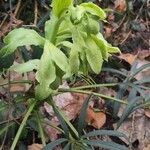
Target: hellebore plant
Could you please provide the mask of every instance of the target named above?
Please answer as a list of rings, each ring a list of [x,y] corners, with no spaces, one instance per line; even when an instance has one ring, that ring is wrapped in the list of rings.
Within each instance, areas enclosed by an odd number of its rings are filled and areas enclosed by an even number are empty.
[[[29,100],[30,104],[26,114],[20,126],[12,145],[11,150],[15,149],[18,140],[24,126],[29,116],[37,103],[43,101],[47,99],[51,99],[51,103],[55,109],[54,103],[51,98],[53,94],[57,92],[59,86],[62,82],[62,80],[72,77],[74,75],[82,74],[87,75],[89,72],[100,73],[102,65],[104,60],[107,61],[109,56],[113,53],[117,53],[121,51],[116,47],[113,47],[105,40],[103,36],[100,32],[101,27],[100,22],[106,20],[106,14],[103,9],[91,2],[81,4],[74,7],[73,0],[53,0],[51,5],[52,9],[50,16],[50,20],[46,21],[45,26],[45,37],[41,36],[35,30],[22,28],[15,29],[8,33],[8,35],[4,38],[4,42],[5,46],[0,50],[0,57],[4,57],[9,55],[13,53],[18,47],[22,46],[26,46],[33,45],[41,47],[44,50],[40,59],[33,59],[21,64],[11,66],[10,69],[20,73],[24,73],[36,70],[36,77],[37,83],[35,89],[34,88],[35,97]],[[41,137],[42,135],[42,129],[41,131]]]

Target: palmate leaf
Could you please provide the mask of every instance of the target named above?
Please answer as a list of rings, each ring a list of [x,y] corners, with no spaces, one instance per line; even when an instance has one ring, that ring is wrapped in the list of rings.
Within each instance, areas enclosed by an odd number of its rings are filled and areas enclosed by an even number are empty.
[[[52,3],[52,12],[55,16],[59,17],[63,11],[71,5],[72,5],[73,0],[62,0],[64,1],[60,0],[53,0]]]
[[[106,14],[100,7],[95,4],[91,2],[87,2],[89,3],[83,3],[80,5],[84,7],[86,11],[92,14],[97,16],[102,20],[106,19]]]
[[[0,56],[4,56],[3,57],[14,52],[15,51],[17,47],[21,46],[30,45],[35,45],[44,46],[45,39],[39,35],[36,31],[30,29],[21,28],[17,29],[12,30],[14,31],[9,32],[7,36],[4,39],[4,43],[7,45],[3,47],[0,51]]]

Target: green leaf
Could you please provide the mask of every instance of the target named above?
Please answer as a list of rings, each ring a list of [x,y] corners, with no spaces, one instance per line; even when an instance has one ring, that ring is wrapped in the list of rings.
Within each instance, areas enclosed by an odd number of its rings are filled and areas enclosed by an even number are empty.
[[[46,40],[47,38],[50,42],[54,43],[52,42],[55,42],[57,33],[56,32],[58,31],[59,25],[59,19],[55,16],[52,15],[50,20],[46,21],[45,26],[45,34]]]
[[[94,19],[90,17],[87,17],[88,21],[87,28],[88,31],[86,31],[92,34],[98,34],[100,29],[99,21]]]
[[[36,74],[36,78],[40,84],[41,84],[45,83],[45,87],[46,86],[48,87],[56,78],[55,67],[52,61],[51,53],[50,52],[49,41],[46,40],[44,47],[44,51],[39,64],[39,68]]]
[[[113,142],[107,142],[109,141],[105,142],[107,141],[93,140],[84,140],[82,141],[89,145],[96,147],[100,147],[105,149],[114,150],[128,150],[128,148],[124,146],[117,144]]]
[[[92,95],[89,95],[84,102],[80,111],[78,125],[78,132],[80,136],[81,134],[85,124],[86,112],[88,105],[88,104],[90,100]]]
[[[54,45],[50,42],[48,42],[47,45],[47,47],[49,51],[51,58],[62,71],[67,72],[69,66],[68,65],[68,59],[64,53]]]
[[[40,62],[39,59],[32,59],[34,60],[30,60],[24,63],[20,64],[12,65],[10,68],[10,70],[13,70],[19,73],[24,73],[29,72],[34,70],[32,69],[36,69],[37,71],[39,63]]]
[[[35,88],[35,96],[37,100],[43,100],[47,98],[53,91],[51,88],[49,88],[47,84],[43,82],[42,84],[38,84]]]
[[[72,74],[77,74],[79,70],[79,64],[80,66],[79,58],[78,49],[77,45],[74,44],[71,49],[70,52],[69,62],[70,68]]]
[[[114,47],[110,44],[108,42],[107,47],[107,52],[111,54],[112,53],[120,53],[120,49],[118,47]]]
[[[96,131],[92,131],[82,136],[82,138],[93,137],[91,136],[95,137],[93,136],[104,135],[111,136],[124,137],[126,139],[127,139],[126,135],[120,132],[112,130],[94,130]]]
[[[98,6],[95,4],[91,2],[87,2],[89,3],[82,3],[81,6],[83,6],[87,12],[91,13],[92,14],[97,16],[102,20],[106,19],[106,13],[102,10],[104,9],[102,9]]]
[[[86,55],[86,57],[91,68],[94,72],[98,74],[101,70],[102,65],[103,61],[102,55],[100,50],[98,50],[98,48],[96,44],[91,38],[87,38],[86,40],[87,46],[85,49]]]
[[[141,99],[142,99],[142,98],[138,96],[138,97],[133,98],[132,101],[130,101],[124,110],[120,119],[118,123],[117,124],[117,128],[119,128],[122,123],[133,111],[137,104],[137,101]]]
[[[92,38],[95,42],[99,48],[101,52],[103,59],[107,61],[109,56],[108,51],[107,53],[107,48],[106,44],[107,44],[105,40],[101,34],[100,35],[102,36],[99,36],[91,35]]]
[[[20,46],[35,45],[43,46],[45,41],[45,39],[39,35],[36,31],[29,29],[20,28],[18,29],[14,29],[13,31],[9,32],[7,36],[4,39],[4,43],[7,45],[3,47],[0,51],[0,56],[4,56],[3,57],[14,52],[16,49],[16,48]]]
[[[70,10],[71,14],[70,18],[73,24],[77,24],[80,23],[81,20],[84,15],[85,10],[84,7],[80,6],[75,6],[77,7],[72,7]]]
[[[68,8],[68,7],[72,5],[72,1],[74,0],[62,0],[64,1],[60,0],[53,0],[52,3],[52,12],[55,16],[59,17],[64,10]]]
[[[64,150],[70,150],[70,143],[67,143],[63,149]]]
[[[67,139],[63,138],[59,138],[61,139],[58,139],[46,145],[43,149],[44,150],[51,150],[56,147],[56,146],[61,144],[62,143],[67,141]]]

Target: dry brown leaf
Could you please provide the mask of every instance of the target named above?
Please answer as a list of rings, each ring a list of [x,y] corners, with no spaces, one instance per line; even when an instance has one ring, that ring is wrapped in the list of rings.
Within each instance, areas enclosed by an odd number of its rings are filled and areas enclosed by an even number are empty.
[[[28,150],[42,150],[43,147],[42,144],[39,144],[35,143],[33,144],[28,146]]]
[[[105,27],[105,33],[104,34],[105,38],[107,38],[111,36],[112,32],[112,28],[110,27]]]
[[[103,112],[96,112],[92,109],[94,108],[89,107],[87,110],[86,118],[86,122],[90,125],[98,129],[100,129],[106,122],[106,114]]]
[[[146,50],[142,51],[139,52],[135,55],[129,53],[125,54],[121,53],[123,54],[119,54],[121,55],[117,57],[124,60],[127,62],[131,65],[132,65],[135,60],[137,61],[137,65],[136,67],[138,68],[144,65],[149,63],[150,62],[144,59],[150,56],[150,51],[144,51]],[[135,77],[137,80],[141,80],[143,78],[149,77],[150,75],[150,68],[147,68],[138,73]]]
[[[150,150],[150,143],[148,146],[143,149],[144,150]]]
[[[144,111],[145,115],[146,116],[149,118],[150,118],[150,109],[145,109],[145,113]]]
[[[85,99],[88,96],[84,94],[72,94],[68,92],[65,93],[63,93],[53,97],[54,100],[56,105],[60,108],[69,120],[75,119],[79,112]],[[45,102],[44,105],[44,109],[45,107],[46,112],[50,114],[52,119],[50,120],[51,124],[55,124],[55,126],[58,126],[60,124],[59,121],[55,115],[52,108],[49,104]],[[48,136],[51,140],[56,140],[59,133],[59,132],[52,128],[53,127],[48,126],[47,125],[45,129]],[[65,88],[69,88],[69,87],[65,81],[62,86],[61,84],[61,87]]]
[[[137,55],[135,55],[128,53],[124,54],[122,53],[118,56],[121,60],[122,59],[127,62],[128,62],[131,66],[137,57]]]
[[[114,5],[115,3],[115,9],[120,12],[124,12],[126,9],[126,1],[124,0],[115,0]]]

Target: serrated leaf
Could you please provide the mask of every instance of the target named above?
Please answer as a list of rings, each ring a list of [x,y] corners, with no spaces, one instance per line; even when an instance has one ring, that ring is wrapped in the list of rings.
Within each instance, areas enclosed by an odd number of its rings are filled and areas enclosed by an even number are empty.
[[[87,46],[85,49],[86,55],[87,60],[91,68],[94,72],[98,74],[101,70],[102,65],[103,61],[102,55],[100,50],[98,50],[98,48],[96,44],[91,38],[87,38],[86,40]]]
[[[77,45],[74,44],[71,49],[70,51],[70,55],[69,60],[70,70],[72,74],[77,74],[79,69],[79,65],[80,65],[78,52],[77,48],[78,49]]]
[[[49,41],[46,40],[44,47],[44,51],[39,64],[39,68],[36,74],[36,78],[40,84],[45,84],[46,87],[50,87],[49,86],[56,78],[55,66],[54,65],[52,61],[51,53],[50,52]]]
[[[49,51],[49,55],[50,53],[51,58],[62,71],[67,72],[68,68],[68,59],[64,53],[54,45],[50,42],[47,42],[47,48]]]
[[[0,51],[0,56],[5,56],[12,53],[16,50],[16,48],[20,46],[31,45],[36,45],[43,46],[45,41],[45,39],[39,35],[36,31],[29,29],[20,28],[18,29],[14,29],[13,31],[9,32],[7,36],[4,39],[4,43],[7,45],[3,47]]]
[[[102,9],[98,6],[95,4],[91,2],[87,2],[89,3],[82,3],[81,6],[83,6],[87,12],[91,13],[92,14],[97,16],[102,20],[106,19],[106,13],[102,10],[104,9]]]
[[[29,72],[34,70],[32,69],[36,69],[37,70],[39,65],[39,61],[40,63],[39,59],[32,59],[34,60],[30,60],[24,63],[20,64],[12,65],[10,68],[10,70],[13,70],[19,73],[24,73]]]
[[[72,0],[62,0],[64,1],[60,0],[53,0],[52,3],[52,11],[55,16],[59,17],[63,11],[69,7],[71,4],[72,6]]]

